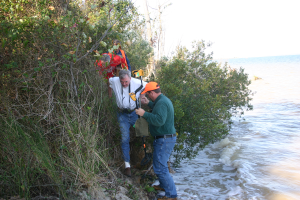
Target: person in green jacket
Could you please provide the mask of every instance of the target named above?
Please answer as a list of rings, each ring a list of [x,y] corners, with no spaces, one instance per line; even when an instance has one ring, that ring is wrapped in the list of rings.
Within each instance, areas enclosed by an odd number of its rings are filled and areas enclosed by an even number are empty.
[[[146,97],[141,97],[141,102],[148,105],[152,109],[151,113],[147,112],[141,108],[135,110],[136,114],[146,119],[149,125],[150,133],[154,138],[153,147],[153,168],[158,178],[160,183],[160,187],[165,190],[165,196],[157,199],[162,199],[177,200],[177,193],[176,189],[175,184],[172,177],[169,172],[168,163],[167,163],[176,143],[176,131],[174,125],[174,109],[171,100],[161,93],[160,86],[155,82],[150,82],[146,84],[144,91],[140,94],[145,94],[153,101],[149,101]]]

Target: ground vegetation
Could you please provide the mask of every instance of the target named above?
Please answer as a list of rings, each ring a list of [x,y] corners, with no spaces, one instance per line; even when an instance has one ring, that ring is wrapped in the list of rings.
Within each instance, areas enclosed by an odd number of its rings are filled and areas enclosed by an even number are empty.
[[[49,197],[67,199],[74,193],[86,190],[91,198],[103,199],[104,194],[101,188],[111,188],[120,177],[118,173],[121,156],[119,143],[120,139],[119,128],[116,118],[116,107],[108,97],[107,92],[107,85],[94,66],[95,56],[108,51],[112,46],[112,40],[116,38],[124,42],[123,49],[129,49],[128,56],[139,54],[130,61],[132,66],[142,65],[147,61],[147,57],[151,50],[148,44],[142,40],[137,29],[130,29],[133,25],[132,21],[138,18],[135,7],[128,1],[84,1],[65,1],[33,0],[11,1],[0,0],[0,8],[0,46],[0,76],[0,139],[0,193],[3,198],[18,196],[29,199],[37,197],[44,198]],[[139,45],[144,48],[140,52]]]

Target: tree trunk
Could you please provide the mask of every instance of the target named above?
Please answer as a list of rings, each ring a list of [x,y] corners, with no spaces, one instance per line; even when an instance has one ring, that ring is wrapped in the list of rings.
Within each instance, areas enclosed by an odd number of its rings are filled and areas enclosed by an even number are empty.
[[[145,15],[147,31],[147,39],[151,47],[153,48],[152,29],[151,31],[151,28],[150,17],[148,9],[147,0],[144,0]],[[155,76],[155,67],[154,58],[154,54],[150,57],[149,62],[149,63],[147,67],[148,71],[147,69],[148,74],[147,74],[149,78],[152,74]]]
[[[161,5],[158,5],[159,19],[159,29],[158,34],[159,32],[158,39],[158,47],[157,54],[158,52],[157,59],[158,60],[160,60],[160,56],[164,54],[164,39],[162,33],[163,33],[162,30],[162,26],[161,11],[162,13],[161,9]]]

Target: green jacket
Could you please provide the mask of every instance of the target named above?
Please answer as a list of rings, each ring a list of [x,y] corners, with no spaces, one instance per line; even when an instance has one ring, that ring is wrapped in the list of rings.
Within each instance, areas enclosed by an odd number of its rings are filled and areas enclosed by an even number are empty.
[[[174,109],[171,100],[162,94],[160,94],[156,99],[154,102],[149,101],[148,106],[152,109],[152,113],[146,112],[145,112],[143,116],[147,121],[149,125],[150,132],[152,136],[156,136],[170,134],[175,134],[176,132],[174,125]]]

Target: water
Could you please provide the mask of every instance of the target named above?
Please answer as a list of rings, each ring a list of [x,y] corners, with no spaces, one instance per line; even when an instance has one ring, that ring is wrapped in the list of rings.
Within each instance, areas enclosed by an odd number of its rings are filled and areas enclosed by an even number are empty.
[[[254,110],[246,112],[244,117],[245,121],[234,118],[234,125],[227,138],[217,143],[207,146],[194,160],[185,160],[173,175],[177,190],[179,199],[188,200],[209,199],[216,200],[228,199],[249,200],[296,200],[300,199],[300,79],[300,55],[294,56],[283,56],[256,58],[232,59],[226,60],[232,68],[238,68],[242,66],[251,78],[255,76],[261,79],[252,82],[250,89],[256,92],[253,100]]]

